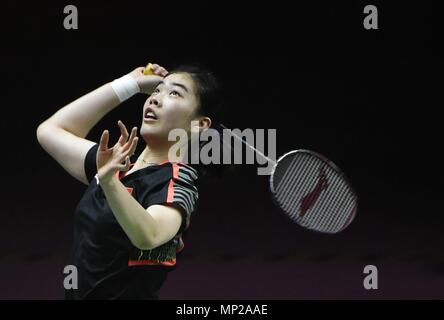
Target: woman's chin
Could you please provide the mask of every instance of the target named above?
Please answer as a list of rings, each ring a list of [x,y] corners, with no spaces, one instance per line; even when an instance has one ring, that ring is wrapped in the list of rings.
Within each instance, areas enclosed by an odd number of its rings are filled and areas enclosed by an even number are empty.
[[[166,142],[168,141],[168,135],[163,132],[163,131],[151,126],[143,125],[142,126],[140,130],[140,135],[144,140],[147,144],[156,144]]]
[[[154,124],[156,123],[148,123],[144,121],[143,121],[141,125],[140,132],[141,135],[154,135],[158,134],[159,130],[159,127]]]

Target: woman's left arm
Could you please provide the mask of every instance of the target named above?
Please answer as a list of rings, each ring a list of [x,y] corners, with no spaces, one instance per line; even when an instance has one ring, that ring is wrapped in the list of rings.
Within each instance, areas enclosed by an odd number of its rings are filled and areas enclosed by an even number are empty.
[[[177,234],[182,222],[182,217],[178,209],[172,206],[162,205],[152,205],[145,210],[127,190],[117,177],[113,175],[113,178],[103,181],[99,181],[110,207],[116,219],[134,245],[140,249],[145,250],[149,250],[159,246],[169,241]]]
[[[119,120],[118,125],[120,127],[121,135],[118,141],[112,148],[108,148],[109,133],[106,129],[102,134],[97,152],[97,176],[101,187],[105,195],[109,205],[116,219],[133,244],[140,249],[145,250],[152,249],[172,239],[178,232],[182,222],[182,217],[179,211],[176,207],[167,205],[152,205],[146,209],[139,203],[133,197],[127,190],[115,174],[116,171],[128,171],[130,167],[130,162],[129,157],[133,154],[136,149],[138,137],[136,137],[137,127],[133,128],[130,136],[123,123]]]

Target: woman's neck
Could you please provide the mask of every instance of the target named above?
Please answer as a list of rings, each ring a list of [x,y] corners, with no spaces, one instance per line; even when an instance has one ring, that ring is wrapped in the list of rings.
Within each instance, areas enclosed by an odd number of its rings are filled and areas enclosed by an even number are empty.
[[[151,148],[147,146],[145,148],[139,156],[137,160],[141,162],[141,164],[157,164],[162,163],[168,161],[168,149],[165,150],[161,149]]]

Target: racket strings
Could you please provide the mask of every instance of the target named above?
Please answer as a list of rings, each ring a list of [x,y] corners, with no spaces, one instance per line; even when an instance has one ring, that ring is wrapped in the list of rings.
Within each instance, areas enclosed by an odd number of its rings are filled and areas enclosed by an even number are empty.
[[[296,207],[296,201],[300,199],[300,195],[307,195],[312,187],[312,185],[316,183],[317,178],[316,171],[316,165],[313,161],[307,162],[305,158],[299,159],[295,157],[287,169],[281,165],[282,169],[286,169],[284,174],[279,184],[276,192],[280,197],[280,202],[285,209],[291,209],[292,215],[296,217],[298,215],[298,211]]]
[[[334,233],[343,230],[351,221],[354,215],[356,204],[356,197],[341,173],[334,169],[325,161],[320,158],[309,153],[299,152],[293,154],[285,157],[280,160],[273,174],[272,191],[278,203],[281,207],[289,216],[292,220],[305,227],[323,232]]]
[[[348,191],[346,185],[342,184],[339,176],[333,175],[332,177],[333,181],[332,184],[332,188],[336,189],[336,192],[330,192],[327,199],[321,203],[321,206],[317,210],[322,213],[317,216],[320,218],[313,222],[321,229],[324,229],[331,232],[339,231],[345,223],[348,218],[351,211],[351,207],[353,200],[346,196]]]
[[[315,182],[316,176],[314,173],[315,168],[313,162],[306,162],[303,158],[301,159],[294,157],[290,164],[286,167],[287,164],[282,163],[280,168],[284,173],[281,180],[279,182],[276,192],[279,201],[283,209],[289,213],[291,218],[297,220],[301,224],[305,226],[305,219],[300,219],[297,207],[297,201],[301,199],[300,195],[306,195],[309,191],[310,186]],[[307,221],[309,219],[310,213],[306,217]],[[305,182],[300,180],[305,177]]]
[[[305,194],[306,188],[308,191],[309,183],[313,181],[307,181],[302,186],[301,184],[300,177],[304,175],[309,178],[315,179],[312,170],[312,166],[304,167],[304,161],[297,161],[298,159],[294,158],[292,162],[290,163],[288,168],[285,168],[284,165],[280,166],[282,169],[286,169],[282,179],[278,182],[277,193],[280,197],[280,201],[283,207],[286,209],[292,208],[294,204],[292,203],[295,198],[296,194],[301,193]],[[297,210],[292,210],[294,216]],[[301,190],[297,187],[301,187],[304,189]]]

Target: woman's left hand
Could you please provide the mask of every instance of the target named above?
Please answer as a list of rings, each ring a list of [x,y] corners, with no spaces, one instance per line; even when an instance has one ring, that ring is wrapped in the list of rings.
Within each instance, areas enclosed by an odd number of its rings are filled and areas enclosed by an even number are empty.
[[[137,127],[133,127],[130,136],[125,126],[119,119],[118,126],[120,127],[121,135],[117,143],[112,148],[108,148],[109,136],[108,130],[106,130],[102,133],[96,159],[97,165],[97,174],[100,181],[108,181],[113,178],[116,171],[125,171],[129,170],[131,165],[129,157],[133,155],[136,149],[138,139],[137,135]]]

